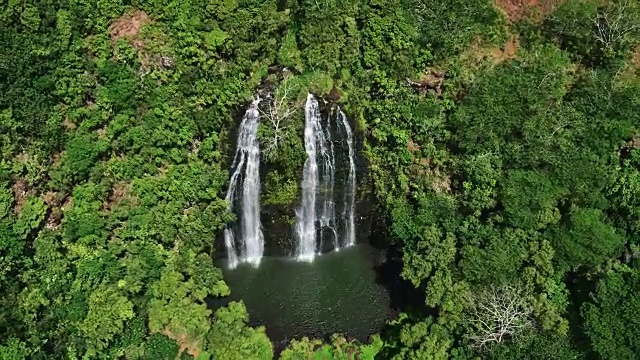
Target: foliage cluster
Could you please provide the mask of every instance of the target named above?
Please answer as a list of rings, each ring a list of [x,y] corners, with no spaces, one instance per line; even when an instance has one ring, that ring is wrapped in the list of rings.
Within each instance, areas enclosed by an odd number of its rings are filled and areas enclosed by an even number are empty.
[[[634,296],[640,289],[640,88],[637,59],[640,7],[635,1],[568,0],[540,19],[509,22],[493,1],[317,0],[120,1],[80,0],[57,2],[29,0],[4,2],[0,9],[0,264],[0,358],[270,359],[274,350],[264,327],[249,327],[249,313],[240,301],[212,310],[206,300],[230,295],[220,270],[213,265],[214,240],[233,215],[225,211],[224,191],[235,120],[259,87],[268,91],[259,135],[270,170],[264,179],[263,204],[290,208],[297,200],[299,176],[304,159],[301,108],[308,90],[319,95],[340,94],[336,100],[355,121],[372,180],[371,187],[390,224],[389,239],[401,255],[401,278],[425,301],[404,311],[366,345],[337,335],[326,341],[305,338],[292,341],[280,355],[282,359],[428,359],[601,358],[630,359],[638,355],[638,302]],[[484,58],[479,65],[464,63],[468,53],[485,46],[498,52],[508,39],[517,39],[515,55],[506,59]],[[439,93],[414,86],[428,82],[436,69],[445,72]]]

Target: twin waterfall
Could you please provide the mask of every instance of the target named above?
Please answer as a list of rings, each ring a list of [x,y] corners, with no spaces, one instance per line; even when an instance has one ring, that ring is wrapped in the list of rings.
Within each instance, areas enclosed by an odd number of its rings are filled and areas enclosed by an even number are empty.
[[[295,255],[297,260],[310,262],[324,249],[330,248],[335,250],[355,244],[355,213],[356,177],[355,154],[352,130],[344,113],[340,110],[331,122],[331,115],[323,119],[318,102],[313,95],[309,94],[305,106],[305,117],[304,140],[307,157],[303,170],[301,203],[296,212],[295,237],[296,242]],[[255,100],[246,112],[239,127],[235,157],[232,166],[232,173],[226,199],[229,204],[229,210],[236,214],[238,220],[233,224],[228,224],[224,230],[224,238],[228,256],[228,266],[233,269],[241,263],[249,263],[257,268],[264,252],[264,239],[260,219],[260,150],[257,135],[260,116],[258,108],[259,101]],[[341,191],[336,192],[336,184]]]

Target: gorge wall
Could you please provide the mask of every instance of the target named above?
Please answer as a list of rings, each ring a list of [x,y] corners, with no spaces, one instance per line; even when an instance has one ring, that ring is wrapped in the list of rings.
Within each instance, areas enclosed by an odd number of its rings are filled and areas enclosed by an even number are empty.
[[[223,236],[217,240],[216,257],[227,257],[231,268],[245,261],[256,266],[260,263],[256,258],[259,251],[265,256],[293,256],[303,260],[311,260],[318,254],[369,241],[372,230],[372,222],[375,216],[375,203],[370,193],[370,180],[361,151],[361,140],[354,124],[337,104],[309,94],[304,109],[300,109],[296,122],[299,126],[295,133],[304,143],[305,162],[294,169],[287,181],[296,183],[295,195],[286,203],[275,204],[269,201],[269,194],[282,189],[266,180],[275,173],[283,172],[280,164],[267,161],[254,153],[259,146],[248,147],[247,129],[242,127],[257,124],[265,119],[254,119],[253,123],[247,121],[247,115],[256,113],[261,105],[255,102],[249,106],[235,131],[231,135],[234,139],[234,153],[230,166],[230,184],[227,196],[230,203],[230,210],[236,214],[236,220],[228,223]],[[259,173],[255,171],[249,161],[259,161]],[[251,176],[259,175],[260,184],[256,184]],[[260,199],[257,212],[255,201],[259,195]],[[259,141],[255,136],[249,141]]]

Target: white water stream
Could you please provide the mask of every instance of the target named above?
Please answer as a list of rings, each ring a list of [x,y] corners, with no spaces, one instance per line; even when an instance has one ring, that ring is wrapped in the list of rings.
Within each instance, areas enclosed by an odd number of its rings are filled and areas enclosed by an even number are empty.
[[[259,265],[264,251],[264,238],[260,218],[260,195],[261,187],[259,171],[260,163],[260,149],[257,134],[260,117],[258,109],[259,100],[255,100],[244,115],[238,131],[237,144],[229,187],[225,198],[229,204],[229,210],[237,213],[237,223],[232,226],[227,225],[224,230],[224,239],[227,250],[229,267],[234,268],[241,263],[249,263],[256,267]],[[238,203],[239,209],[235,211]]]
[[[326,233],[332,237],[331,241],[334,250],[339,250],[341,246],[351,246],[355,244],[355,223],[354,218],[356,182],[355,154],[352,130],[344,113],[340,110],[335,127],[340,131],[347,144],[348,152],[348,171],[343,183],[343,210],[341,216],[341,221],[344,225],[344,240],[340,242],[336,214],[335,186],[336,168],[336,161],[331,122],[323,123],[318,103],[314,96],[309,93],[305,108],[305,119],[304,140],[307,157],[304,165],[302,183],[302,197],[300,206],[296,212],[296,226],[295,230],[297,243],[296,254],[297,259],[301,261],[312,261],[318,252],[323,248],[324,237]]]

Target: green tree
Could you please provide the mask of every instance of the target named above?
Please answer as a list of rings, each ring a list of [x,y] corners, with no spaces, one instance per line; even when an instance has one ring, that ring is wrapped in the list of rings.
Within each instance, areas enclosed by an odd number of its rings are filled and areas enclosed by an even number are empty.
[[[541,360],[545,359],[572,360],[582,359],[583,355],[574,348],[569,337],[552,335],[544,333],[529,332],[524,334],[516,341],[498,345],[492,348],[487,358],[496,360],[501,359],[523,359],[532,360],[537,359]]]
[[[238,360],[250,358],[259,359],[271,359],[273,356],[273,346],[267,336],[264,327],[253,328],[247,325],[249,318],[246,308],[242,302],[231,302],[228,305],[217,310],[214,315],[214,319],[210,330],[207,336],[207,346],[214,359],[215,358],[234,360]]]
[[[423,321],[411,323],[406,314],[402,314],[398,319],[393,321],[390,325],[397,328],[397,335],[392,337],[385,345],[381,353],[385,358],[394,359],[412,359],[416,358],[433,360],[444,359],[449,359],[453,345],[453,338],[449,332],[442,326],[434,323],[432,318],[428,318]]]
[[[104,350],[112,339],[123,330],[125,322],[134,317],[133,303],[116,288],[108,286],[104,286],[93,291],[89,297],[88,305],[89,309],[86,317],[79,327],[86,337],[87,343],[87,355],[94,356]]]
[[[549,230],[549,237],[558,255],[557,260],[562,267],[575,269],[580,266],[595,266],[620,253],[625,240],[618,234],[615,229],[605,221],[602,211],[594,209],[573,208],[567,223]]]
[[[593,350],[602,358],[629,359],[635,358],[640,351],[640,346],[637,340],[640,335],[640,324],[637,314],[640,309],[640,300],[635,296],[640,288],[640,271],[634,269],[623,272],[613,272],[606,275],[598,284],[595,292],[592,296],[592,301],[585,303],[581,310],[585,323],[585,329],[591,341]]]

